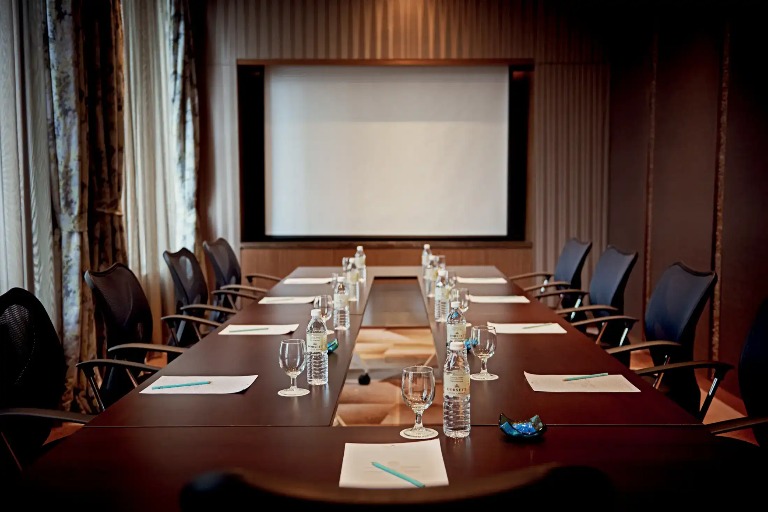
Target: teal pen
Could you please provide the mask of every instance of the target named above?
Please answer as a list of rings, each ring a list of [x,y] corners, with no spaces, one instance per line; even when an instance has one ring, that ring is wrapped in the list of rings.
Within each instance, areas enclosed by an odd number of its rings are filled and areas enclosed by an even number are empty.
[[[529,329],[533,328],[542,327],[553,325],[552,323],[544,323],[540,324],[537,324],[525,326],[522,327],[522,329]]]
[[[374,461],[372,465],[382,470],[406,481],[412,484],[417,487],[424,487],[426,485],[398,471],[388,467],[384,465]]]
[[[609,374],[606,372],[602,372],[604,373],[599,373],[587,375],[568,377],[563,379],[563,381],[570,381],[586,379],[594,378],[599,377],[606,376]]]
[[[197,381],[195,382],[180,383],[174,384],[160,385],[152,386],[151,390],[152,389],[162,389],[194,386],[210,384],[212,381]]]
[[[267,330],[270,328],[268,327],[261,327],[257,328],[236,329],[234,329],[230,330],[231,333],[250,332],[255,331],[262,331]]]

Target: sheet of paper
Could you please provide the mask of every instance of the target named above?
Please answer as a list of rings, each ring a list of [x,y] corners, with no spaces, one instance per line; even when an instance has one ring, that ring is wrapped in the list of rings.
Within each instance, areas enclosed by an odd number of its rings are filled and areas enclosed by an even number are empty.
[[[230,324],[220,331],[219,334],[226,335],[271,335],[288,334],[293,332],[298,328],[299,324],[265,325],[237,324]]]
[[[550,323],[500,323],[486,322],[490,326],[495,327],[497,334],[563,334],[567,331],[559,324],[554,322]]]
[[[332,277],[305,277],[303,278],[288,278],[283,281],[284,284],[326,284],[331,282]]]
[[[529,303],[530,301],[527,297],[523,296],[514,295],[510,296],[487,296],[475,295],[469,294],[470,301],[476,303]]]
[[[140,392],[140,394],[228,394],[241,392],[249,387],[256,379],[258,375],[246,375],[244,376],[162,376]]]
[[[377,467],[371,463],[376,462],[403,474],[419,482],[423,483],[426,487],[448,485],[448,479],[439,440],[433,440],[387,444],[374,444],[346,443],[343,458],[339,483],[339,487],[374,488],[413,488],[414,484]]]
[[[305,296],[283,297],[279,297],[275,296],[273,297],[264,297],[257,303],[262,304],[301,304],[312,303],[316,296]]]
[[[569,377],[576,377],[580,374],[550,375],[540,375],[524,372],[525,377],[531,387],[534,391],[549,392],[637,392],[641,391],[631,383],[622,375],[616,374],[568,381],[562,380]]]
[[[461,277],[457,276],[457,282],[463,284],[504,284],[507,282],[505,278],[501,277]]]

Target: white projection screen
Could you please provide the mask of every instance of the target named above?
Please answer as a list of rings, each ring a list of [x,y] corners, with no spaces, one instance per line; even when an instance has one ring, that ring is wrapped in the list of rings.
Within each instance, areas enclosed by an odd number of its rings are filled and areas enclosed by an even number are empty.
[[[265,234],[269,236],[371,236],[376,237],[507,236],[507,217],[509,73],[507,66],[269,66],[265,78]]]

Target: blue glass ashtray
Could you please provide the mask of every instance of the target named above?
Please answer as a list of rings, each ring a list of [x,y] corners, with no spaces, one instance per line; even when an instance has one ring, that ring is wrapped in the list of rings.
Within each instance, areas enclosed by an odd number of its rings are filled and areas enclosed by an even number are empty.
[[[329,341],[328,342],[327,347],[328,355],[332,353],[337,349],[339,345],[338,340],[335,338]]]
[[[546,431],[546,426],[537,414],[528,420],[518,421],[511,420],[502,413],[499,414],[499,427],[506,436],[518,440],[530,440],[538,438]]]

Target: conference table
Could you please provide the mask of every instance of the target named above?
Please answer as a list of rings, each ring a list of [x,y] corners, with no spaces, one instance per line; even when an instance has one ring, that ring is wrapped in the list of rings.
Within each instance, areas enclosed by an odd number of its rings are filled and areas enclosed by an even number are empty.
[[[402,443],[401,426],[339,426],[335,421],[340,393],[348,379],[357,336],[363,328],[430,328],[435,344],[434,366],[439,379],[446,352],[446,326],[433,320],[433,299],[427,296],[421,266],[409,267],[368,267],[356,301],[351,304],[351,325],[348,331],[335,331],[340,346],[329,356],[329,380],[326,386],[309,386],[310,394],[293,399],[277,395],[290,381],[276,360],[280,339],[303,336],[313,304],[247,304],[234,316],[76,432],[60,442],[24,471],[21,487],[26,495],[42,501],[98,500],[99,506],[112,510],[178,510],[178,495],[184,484],[203,472],[232,467],[294,476],[327,484],[329,494],[337,489],[345,443]],[[471,381],[471,434],[464,440],[448,439],[436,425],[450,485],[460,485],[492,473],[548,462],[591,465],[607,472],[628,509],[641,509],[661,499],[713,491],[705,480],[714,478],[727,487],[741,480],[732,467],[743,463],[743,454],[723,445],[701,423],[564,320],[547,305],[533,298],[527,303],[471,303],[466,315],[470,324],[528,322],[561,324],[564,334],[499,334],[496,352],[488,366],[499,377],[498,381]],[[533,391],[523,372],[545,375],[607,373],[622,375],[640,391],[619,393],[549,393]],[[244,392],[229,394],[141,394],[142,390],[162,376],[259,375]],[[290,284],[289,278],[329,277],[336,267],[300,267],[269,290],[269,296],[312,296],[331,293],[330,284]],[[549,428],[537,442],[518,442],[505,437],[498,426],[500,412],[515,420],[539,415]],[[225,335],[220,332],[230,324],[299,324],[290,335]],[[498,284],[460,284],[475,295],[523,295],[520,287],[509,281]],[[448,266],[462,277],[505,277],[493,266]],[[480,368],[476,357],[469,356],[474,372]],[[307,388],[305,371],[297,383]]]

